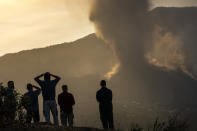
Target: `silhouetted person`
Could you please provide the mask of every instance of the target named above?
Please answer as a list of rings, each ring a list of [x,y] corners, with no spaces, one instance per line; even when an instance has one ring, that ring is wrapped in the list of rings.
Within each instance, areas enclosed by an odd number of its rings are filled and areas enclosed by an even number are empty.
[[[5,97],[4,102],[7,109],[6,112],[7,114],[8,112],[7,119],[14,120],[15,120],[16,112],[16,106],[17,106],[15,94],[15,90],[14,90],[15,88],[14,81],[8,81],[7,86],[8,86],[6,90],[5,91]]]
[[[100,118],[104,129],[114,129],[113,113],[112,97],[112,91],[106,87],[106,82],[107,81],[103,80],[100,82],[101,88],[99,91],[98,90],[96,96],[97,100],[99,103]]]
[[[4,89],[2,85],[4,84],[2,83],[0,83],[0,107],[3,105],[3,93]],[[1,110],[2,109],[0,109],[0,110]]]
[[[74,98],[72,94],[68,92],[68,88],[67,85],[63,85],[62,88],[63,92],[62,93],[58,95],[58,103],[60,107],[60,113],[61,111],[60,117],[61,115],[61,121],[62,125],[67,126],[67,122],[69,126],[69,127],[73,127],[73,120],[74,116],[73,111],[73,106],[75,103],[75,102]]]
[[[43,99],[43,111],[45,118],[46,122],[51,123],[50,118],[50,110],[52,113],[55,126],[56,125],[58,125],[58,115],[57,106],[55,98],[56,90],[56,86],[60,79],[61,78],[57,76],[49,73],[50,72],[46,72],[46,73],[40,75],[35,78],[35,80],[41,87]],[[44,77],[44,80],[40,80],[41,77]],[[51,80],[51,76],[52,77],[56,78],[53,80]]]
[[[8,87],[6,91],[6,95],[14,94],[15,84],[14,86],[14,81],[8,81],[7,85]]]
[[[28,106],[24,108],[27,110],[27,117],[26,119],[27,123],[31,123],[33,117],[33,119],[34,123],[38,123],[40,121],[39,108],[38,97],[40,94],[41,90],[40,88],[33,85],[29,83],[28,85],[27,83],[27,88],[28,92],[24,94],[25,98],[24,96],[25,100],[26,98],[30,101],[27,102],[30,102],[26,104],[28,104]],[[34,92],[33,88],[33,86],[36,90]]]

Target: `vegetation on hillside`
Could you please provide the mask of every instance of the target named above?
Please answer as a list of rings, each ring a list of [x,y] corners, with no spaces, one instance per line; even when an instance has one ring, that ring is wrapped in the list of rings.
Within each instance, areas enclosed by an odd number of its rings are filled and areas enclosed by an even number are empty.
[[[25,124],[25,121],[26,117],[24,107],[27,106],[28,106],[29,102],[27,98],[24,99],[24,96],[20,95],[17,91],[9,89],[9,88],[2,86],[2,83],[0,83],[0,127],[6,127],[17,123],[21,124]],[[7,92],[11,92],[12,93],[7,93]]]

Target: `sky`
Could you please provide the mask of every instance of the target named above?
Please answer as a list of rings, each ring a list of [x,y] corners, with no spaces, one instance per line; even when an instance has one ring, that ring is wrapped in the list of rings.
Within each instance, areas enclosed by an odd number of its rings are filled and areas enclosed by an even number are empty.
[[[30,0],[0,0],[0,56],[1,56],[7,53],[12,53],[17,52],[22,50],[26,50],[34,48],[39,48],[61,43],[73,41],[83,37],[91,33],[94,33],[94,28],[93,24],[89,20],[89,8],[91,0]],[[193,6],[197,5],[197,0],[152,0],[152,7],[161,6]]]

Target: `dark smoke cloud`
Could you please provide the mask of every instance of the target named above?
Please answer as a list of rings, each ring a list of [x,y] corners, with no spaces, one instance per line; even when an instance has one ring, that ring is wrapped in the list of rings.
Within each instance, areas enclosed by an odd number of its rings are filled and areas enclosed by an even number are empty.
[[[115,0],[95,0],[90,16],[90,20],[94,23],[97,31],[97,34],[109,43],[115,43],[116,53],[120,58],[122,68],[129,67],[131,71],[133,66],[137,60],[140,65],[148,63],[163,69],[170,71],[180,70],[191,77],[196,79],[197,70],[195,54],[196,50],[196,37],[194,36],[197,32],[196,25],[196,18],[197,12],[195,7],[191,8],[157,8],[150,11],[149,8],[151,3],[147,0],[121,0],[123,1]]]
[[[147,31],[147,23],[143,21],[147,21],[147,15],[149,7],[149,2],[146,0],[120,0],[122,1],[116,0],[95,0],[92,9],[90,16],[90,21],[94,22],[97,32],[97,34],[107,41],[116,44],[117,50],[121,50],[125,48],[128,48],[128,46],[136,44],[136,40],[139,40]]]
[[[196,18],[197,13],[196,8],[158,8],[150,10],[151,3],[147,0],[95,0],[90,13],[90,19],[95,25],[97,32],[97,34],[109,43],[115,46],[116,55],[120,58],[120,65],[119,73],[110,79],[118,89],[119,86],[126,88],[122,91],[122,95],[126,96],[130,99],[145,100],[158,101],[166,103],[178,103],[193,104],[192,99],[196,99],[194,92],[196,91],[196,82],[190,78],[195,78],[196,56],[195,54],[196,46],[196,39],[195,34],[197,33],[196,26]]]
[[[120,61],[119,76],[126,81],[120,83],[125,83],[125,87],[128,87],[129,81],[134,77],[139,77],[141,76],[138,72],[139,67],[144,65],[145,59],[144,54],[145,44],[143,43],[148,43],[150,34],[151,26],[148,20],[149,8],[150,4],[148,0],[95,0],[90,14],[90,19],[95,25],[96,30],[98,36],[102,38],[114,47],[116,54]],[[137,78],[132,84],[137,87],[141,80]],[[135,76],[129,74],[135,74]],[[138,91],[141,92],[141,90]]]
[[[153,40],[150,52],[155,55],[155,56],[157,63],[153,62],[153,64],[160,64],[170,70],[175,70],[180,69],[185,73],[191,77],[195,79],[196,79],[197,72],[196,51],[197,47],[196,43],[197,41],[197,37],[194,36],[197,32],[197,25],[196,27],[197,19],[197,8],[195,7],[188,7],[186,8],[157,8],[150,12],[150,16],[148,17],[152,20],[152,24],[155,25],[153,31],[153,32],[157,31],[155,32],[157,33],[152,36],[154,40]]]

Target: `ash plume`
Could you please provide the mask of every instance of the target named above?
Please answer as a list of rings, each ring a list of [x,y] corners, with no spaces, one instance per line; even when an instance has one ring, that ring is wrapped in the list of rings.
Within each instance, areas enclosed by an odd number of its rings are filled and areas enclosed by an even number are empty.
[[[158,8],[151,10],[151,5],[150,1],[146,0],[103,0],[94,0],[94,3],[91,9],[90,16],[90,20],[94,23],[98,36],[99,36],[109,43],[115,45],[116,51],[121,63],[121,69],[126,68],[131,72],[136,69],[132,68],[136,61],[141,65],[145,65],[149,64],[168,71],[181,71],[186,74],[192,78],[196,79],[197,69],[195,56],[197,56],[195,53],[197,48],[195,42],[197,41],[194,35],[197,33],[196,24],[195,25],[197,12],[195,7],[183,8]]]

